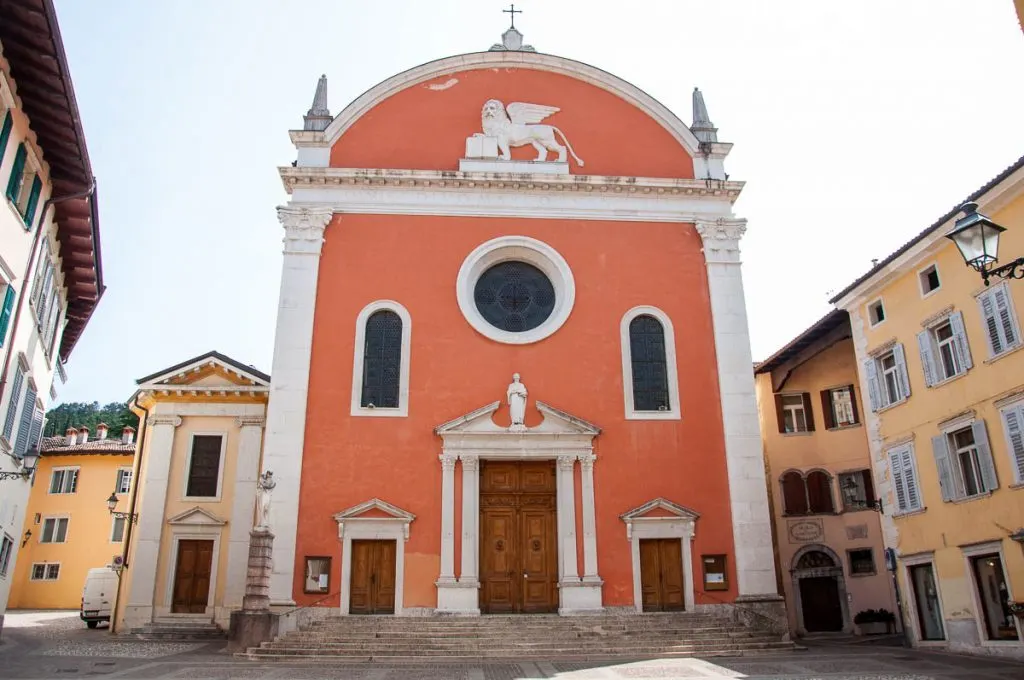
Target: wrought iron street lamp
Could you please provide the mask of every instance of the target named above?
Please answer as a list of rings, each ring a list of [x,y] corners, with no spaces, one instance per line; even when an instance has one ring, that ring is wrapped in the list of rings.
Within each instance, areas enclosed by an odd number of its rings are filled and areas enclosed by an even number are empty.
[[[20,479],[24,480],[29,478],[35,470],[38,461],[39,455],[38,449],[31,449],[25,453],[21,460],[22,469],[16,472],[10,471],[0,471],[0,480]]]
[[[852,476],[846,478],[845,482],[841,485],[845,496],[846,504],[850,506],[858,506],[873,509],[879,512],[883,512],[882,502],[880,498],[869,503],[866,499],[866,493],[863,501],[861,498],[861,491],[860,487]]]
[[[138,513],[118,512],[116,509],[118,502],[116,491],[113,491],[106,501],[108,510],[113,518],[120,519],[129,519],[133,523],[137,523]]]
[[[981,213],[977,212],[978,203],[968,202],[962,206],[963,215],[956,222],[953,229],[945,236],[956,244],[966,264],[970,266],[980,273],[986,286],[992,276],[1006,279],[1017,279],[1024,278],[1024,256],[999,267],[992,267],[998,260],[999,235],[1007,229],[997,224]]]

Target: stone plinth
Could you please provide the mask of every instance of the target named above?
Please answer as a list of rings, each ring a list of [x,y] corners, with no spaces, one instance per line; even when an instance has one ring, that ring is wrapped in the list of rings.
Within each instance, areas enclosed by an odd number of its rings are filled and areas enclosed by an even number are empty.
[[[231,612],[229,634],[228,651],[232,652],[241,651],[260,646],[263,642],[273,641],[278,636],[280,616],[269,611],[236,611]]]
[[[250,541],[247,574],[245,592],[243,599],[243,612],[264,612],[269,611],[270,598],[270,582],[272,570],[272,556],[274,535],[267,527],[256,527],[250,533]],[[234,617],[232,617],[232,629],[234,629]]]

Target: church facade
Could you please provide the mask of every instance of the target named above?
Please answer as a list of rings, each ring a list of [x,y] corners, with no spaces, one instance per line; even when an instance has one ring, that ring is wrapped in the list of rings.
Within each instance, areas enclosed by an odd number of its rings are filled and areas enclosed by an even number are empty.
[[[298,160],[279,171],[290,199],[277,211],[285,230],[284,258],[263,463],[277,481],[268,513],[274,536],[271,604],[328,606],[346,614],[398,615],[697,610],[742,603],[779,609],[738,245],[747,224],[732,211],[743,184],[726,176],[723,163],[732,145],[720,142],[696,90],[692,127],[637,87],[590,65],[533,51],[512,28],[492,50],[442,59],[403,72],[374,87],[331,117],[323,77],[303,129],[290,132]]]

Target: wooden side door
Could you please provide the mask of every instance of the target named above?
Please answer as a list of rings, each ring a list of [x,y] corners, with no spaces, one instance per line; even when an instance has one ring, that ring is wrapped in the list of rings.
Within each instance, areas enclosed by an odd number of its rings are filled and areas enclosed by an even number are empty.
[[[678,611],[684,609],[685,603],[683,591],[684,585],[680,539],[642,539],[640,542],[641,599],[643,612]]]
[[[482,507],[480,528],[481,536],[481,581],[480,604],[483,613],[512,613],[516,611],[520,576],[516,552],[517,514],[515,507]]]
[[[396,542],[389,540],[353,540],[352,544],[349,610],[350,614],[393,614],[395,609]]]
[[[373,609],[374,614],[395,614],[396,553],[397,543],[393,540],[375,541],[373,565],[374,569],[371,578]]]
[[[174,584],[172,596],[172,613],[205,613],[208,602],[212,567],[213,541],[199,540],[179,540],[174,576]]]
[[[518,549],[522,574],[521,603],[520,611],[527,613],[545,613],[557,611],[557,547],[553,504],[536,502],[546,499],[523,499],[535,501],[532,505],[524,505],[519,511],[520,539]]]
[[[804,623],[804,627],[807,632],[816,632],[841,631],[843,627],[842,607],[839,599],[838,584],[835,578],[828,576],[803,578],[799,579],[799,585]]]

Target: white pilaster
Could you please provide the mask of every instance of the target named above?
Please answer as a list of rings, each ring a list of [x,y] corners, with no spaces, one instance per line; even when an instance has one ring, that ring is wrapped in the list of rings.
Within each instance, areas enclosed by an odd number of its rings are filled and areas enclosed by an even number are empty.
[[[332,209],[323,207],[304,207],[291,205],[278,208],[278,216],[285,229],[284,254],[272,369],[273,377],[267,415],[267,428],[263,469],[273,471],[277,484],[270,510],[270,524],[275,535],[270,593],[271,604],[292,604],[297,524],[313,325],[320,254],[326,228],[332,217]]]
[[[234,497],[231,515],[223,606],[227,608],[238,608],[242,605],[248,568],[250,530],[252,529],[262,436],[265,419],[260,416],[240,416],[235,420],[240,430],[234,485]]]
[[[558,456],[556,477],[557,509],[559,531],[561,567],[560,574],[560,583],[579,583],[579,574],[577,562],[577,544],[576,537],[574,469],[577,456],[568,455]]]
[[[127,566],[132,576],[125,616],[126,628],[152,621],[158,559],[163,528],[175,429],[183,423],[179,416],[154,413],[147,418],[145,426],[148,430],[148,442],[145,454],[145,468],[141,482],[137,524],[134,528],[135,548]]]
[[[440,454],[439,458],[442,465],[442,489],[441,534],[440,573],[438,584],[455,582],[454,565],[454,520],[455,512],[454,481],[454,473],[457,457],[450,454]],[[463,563],[465,563],[465,554],[463,554]],[[465,499],[462,504],[465,508]]]
[[[762,444],[760,433],[738,242],[746,229],[746,219],[720,218],[714,221],[696,222],[696,228],[702,239],[707,271],[717,359],[730,497],[739,598],[777,597]]]
[[[459,579],[445,578],[446,570],[446,550],[450,550],[451,554],[447,563],[449,570],[453,570],[454,556],[454,479],[449,480],[452,486],[450,495],[445,495],[443,479],[442,498],[442,574],[436,583],[438,590],[437,611],[467,615],[479,615],[479,583],[477,575],[478,559],[479,499],[478,485],[479,473],[478,457],[471,455],[462,455],[462,520],[461,569]],[[446,513],[452,534],[446,545],[445,521]],[[441,454],[443,465],[446,458],[450,458],[454,470],[455,455]]]
[[[462,537],[460,582],[474,585],[478,584],[479,528],[479,462],[476,456],[461,455],[463,478],[462,513],[463,533]]]
[[[593,465],[597,456],[592,455],[580,456],[582,476],[583,543],[584,553],[584,582],[600,582],[597,564],[596,519]]]

